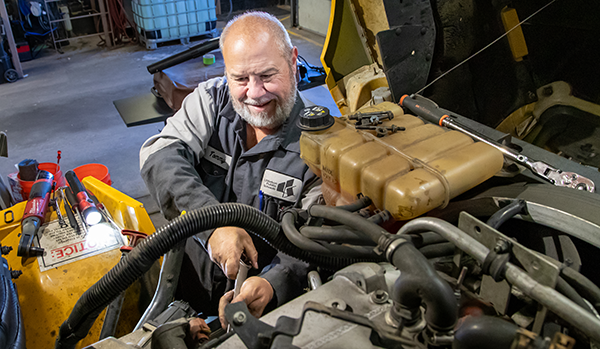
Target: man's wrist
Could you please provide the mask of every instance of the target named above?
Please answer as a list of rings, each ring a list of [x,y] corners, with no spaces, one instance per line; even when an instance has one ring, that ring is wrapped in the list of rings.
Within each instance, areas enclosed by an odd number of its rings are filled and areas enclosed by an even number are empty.
[[[192,237],[196,240],[208,253],[209,247],[209,241],[213,234],[216,229],[211,229],[196,234]]]

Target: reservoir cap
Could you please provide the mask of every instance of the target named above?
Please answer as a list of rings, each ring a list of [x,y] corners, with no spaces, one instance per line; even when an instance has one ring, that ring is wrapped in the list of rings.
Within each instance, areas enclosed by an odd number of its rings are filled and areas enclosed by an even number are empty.
[[[308,131],[317,131],[326,129],[330,127],[334,124],[334,118],[330,114],[328,108],[322,106],[318,106],[314,105],[316,106],[306,107],[300,111],[300,118],[298,122],[298,126],[303,130]]]

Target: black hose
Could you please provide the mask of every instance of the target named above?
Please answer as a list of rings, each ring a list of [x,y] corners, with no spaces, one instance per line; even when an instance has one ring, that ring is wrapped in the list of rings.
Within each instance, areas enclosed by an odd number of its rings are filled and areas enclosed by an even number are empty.
[[[426,258],[410,243],[406,242],[401,244],[393,251],[390,259],[393,265],[401,271],[400,277],[396,280],[391,298],[402,308],[411,314],[420,314],[419,310],[422,303],[426,303],[426,311],[425,316],[428,326],[437,331],[447,332],[453,329],[457,321],[458,305],[452,289],[438,274]],[[411,321],[418,321],[421,316],[410,319],[405,318],[407,325],[412,325]]]
[[[379,226],[359,216],[347,211],[338,208],[321,205],[312,205],[308,210],[310,215],[312,216],[324,218],[340,223],[344,224],[354,229],[363,233],[376,243],[379,243],[379,239],[383,236],[390,234]]]
[[[449,242],[442,242],[442,243],[427,245],[422,247],[418,249],[425,257],[429,259],[434,258],[452,255],[455,253],[455,245]]]
[[[451,331],[457,320],[457,304],[453,291],[447,283],[439,277],[436,271],[422,254],[410,243],[404,243],[396,247],[389,258],[393,265],[402,272],[395,285],[392,299],[403,308],[408,309],[410,314],[419,309],[422,301],[428,306],[425,316],[428,326],[439,331]],[[313,205],[308,209],[311,216],[324,218],[342,223],[364,233],[375,242],[387,250],[393,240],[389,238],[390,234],[381,227],[361,217],[340,209],[318,205]]]
[[[565,279],[559,276],[557,280],[556,290],[564,295],[582,308],[593,314],[594,314],[593,310],[591,309],[589,304],[585,302],[579,293],[570,285],[565,281]]]
[[[488,220],[486,224],[492,228],[497,229],[504,223],[518,214],[523,213],[527,203],[523,200],[515,200],[508,205],[500,209],[493,214]]]
[[[418,248],[429,245],[442,243],[448,241],[440,235],[434,232],[424,232],[416,234],[418,233],[408,235],[415,246]]]
[[[369,221],[375,224],[380,225],[390,220],[391,219],[391,215],[388,210],[385,210],[377,212],[375,214],[368,218],[368,222]]]
[[[319,227],[315,226],[304,226],[299,229],[300,234],[310,239],[331,242],[345,243],[366,246],[372,246],[376,245],[372,240],[360,233],[348,227],[341,225],[343,226],[323,226]]]
[[[148,73],[154,74],[189,60],[202,56],[207,53],[218,48],[219,46],[219,37],[213,38],[207,41],[194,46],[186,50],[176,54],[170,56],[165,58],[158,62],[156,62],[147,66]]]
[[[372,248],[357,246],[336,245],[314,241],[306,237],[299,233],[295,226],[296,219],[294,211],[288,211],[282,216],[281,226],[284,233],[288,240],[296,246],[305,251],[326,256],[335,255],[359,259],[362,261],[384,261],[383,256],[377,255]]]
[[[482,348],[491,349],[510,349],[517,336],[520,327],[507,321],[491,316],[483,316],[475,317],[469,316],[463,319],[455,334],[452,349],[478,349]],[[536,337],[530,345],[535,349],[543,348],[544,342],[540,337]]]
[[[567,267],[562,270],[558,281],[557,288],[561,288],[559,291],[586,310],[590,310],[588,304],[583,301],[581,295],[590,301],[596,310],[600,312],[600,289],[592,282],[584,276],[575,270]],[[486,224],[493,228],[497,229],[505,222],[516,215],[524,212],[526,208],[526,200],[516,200],[499,210],[490,217]]]
[[[234,226],[243,228],[261,238],[273,247],[293,257],[328,268],[335,269],[357,262],[354,259],[315,255],[300,249],[288,241],[284,234],[280,234],[280,227],[278,223],[265,214],[250,206],[236,203],[226,203],[195,210],[175,219],[144,240],[97,282],[88,289],[78,300],[69,317],[61,326],[56,341],[55,348],[74,348],[79,341],[87,335],[96,318],[109,303],[112,299],[125,290],[151,267],[154,261],[163,255],[179,242],[199,232],[225,226]]]
[[[566,267],[561,270],[561,275],[565,280],[568,283],[582,296],[586,299],[589,300],[597,311],[600,312],[600,288],[587,278],[583,275],[572,268]]]
[[[336,206],[336,208],[351,212],[355,212],[361,209],[369,206],[372,204],[372,200],[368,197],[367,196],[363,196],[363,197],[348,205]]]

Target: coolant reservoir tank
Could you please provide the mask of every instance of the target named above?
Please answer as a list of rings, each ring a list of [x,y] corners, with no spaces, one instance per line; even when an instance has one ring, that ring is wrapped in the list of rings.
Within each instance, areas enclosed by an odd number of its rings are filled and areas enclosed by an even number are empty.
[[[451,199],[490,178],[503,167],[503,156],[499,151],[483,143],[476,143],[469,137],[457,131],[450,131],[434,124],[426,124],[418,117],[404,114],[402,108],[390,101],[358,110],[363,119],[368,116],[368,121],[355,121],[345,117],[333,118],[313,132],[305,128],[300,139],[301,156],[314,173],[323,179],[322,189],[324,198],[329,205],[342,205],[354,201],[359,193],[370,197],[377,208],[388,210],[396,220],[407,220],[444,205]],[[386,133],[384,128],[388,128],[387,136],[377,137]],[[357,119],[356,115],[350,115],[351,119]],[[320,118],[323,113],[318,111]]]

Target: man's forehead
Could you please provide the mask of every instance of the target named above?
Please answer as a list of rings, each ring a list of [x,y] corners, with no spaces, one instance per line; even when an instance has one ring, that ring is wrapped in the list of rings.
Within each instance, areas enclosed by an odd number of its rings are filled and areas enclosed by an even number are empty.
[[[270,32],[260,29],[255,29],[253,30],[249,28],[239,27],[235,27],[230,29],[230,30],[224,41],[224,50],[243,50],[250,46],[258,45],[275,46],[275,40],[271,38]]]

